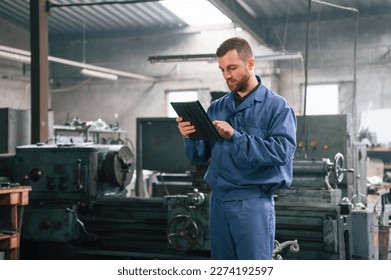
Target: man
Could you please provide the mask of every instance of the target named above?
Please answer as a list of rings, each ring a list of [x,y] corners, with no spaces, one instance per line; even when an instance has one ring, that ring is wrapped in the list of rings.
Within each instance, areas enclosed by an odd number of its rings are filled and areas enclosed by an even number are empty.
[[[185,121],[179,116],[177,120],[180,133],[184,136],[184,144],[187,157],[194,163],[210,161],[204,180],[212,187],[210,209],[209,231],[212,259],[272,259],[275,234],[275,215],[273,191],[289,187],[292,181],[292,159],[296,146],[296,118],[293,110],[285,100],[262,85],[260,78],[254,74],[255,61],[251,47],[247,41],[236,36],[223,42],[216,51],[219,67],[231,92],[212,103],[208,109],[208,113],[222,140],[216,141],[190,140],[191,134],[195,132],[195,127],[189,122]]]

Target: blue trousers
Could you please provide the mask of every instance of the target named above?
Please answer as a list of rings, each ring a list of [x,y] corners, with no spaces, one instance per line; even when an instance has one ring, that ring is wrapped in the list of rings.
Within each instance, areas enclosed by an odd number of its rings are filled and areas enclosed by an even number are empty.
[[[212,193],[210,204],[209,235],[210,235],[211,253],[212,259],[219,260],[268,260],[272,259],[275,235],[275,215],[274,200],[272,196],[251,199],[230,201],[224,201],[214,198]]]

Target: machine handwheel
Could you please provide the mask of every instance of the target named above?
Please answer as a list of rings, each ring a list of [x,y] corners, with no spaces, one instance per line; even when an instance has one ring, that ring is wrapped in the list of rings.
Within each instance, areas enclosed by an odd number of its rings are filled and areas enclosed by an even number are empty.
[[[167,227],[167,239],[170,245],[175,249],[181,251],[185,251],[193,249],[197,243],[199,238],[199,231],[196,222],[187,215],[177,215],[170,221]]]
[[[343,179],[344,175],[344,171],[343,167],[344,163],[344,157],[341,153],[337,153],[335,156],[334,161],[334,175],[338,183],[341,183]]]

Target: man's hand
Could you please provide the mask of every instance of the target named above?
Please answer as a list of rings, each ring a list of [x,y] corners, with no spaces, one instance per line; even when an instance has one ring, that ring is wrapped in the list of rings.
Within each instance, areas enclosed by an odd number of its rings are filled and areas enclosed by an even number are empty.
[[[177,117],[176,120],[178,124],[178,128],[180,132],[185,138],[189,139],[191,134],[193,134],[196,130],[194,126],[188,121],[183,121],[183,118],[181,117]]]
[[[230,139],[233,135],[234,134],[234,130],[227,122],[223,121],[219,121],[215,120],[217,121],[213,121],[213,123],[216,129],[220,135],[222,137],[226,139]]]

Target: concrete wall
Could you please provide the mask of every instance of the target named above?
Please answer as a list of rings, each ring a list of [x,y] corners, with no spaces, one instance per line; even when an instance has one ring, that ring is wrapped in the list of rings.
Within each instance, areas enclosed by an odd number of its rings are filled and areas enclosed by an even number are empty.
[[[310,29],[308,55],[308,84],[321,83],[335,83],[340,85],[340,109],[342,113],[352,113],[352,104],[354,93],[354,71],[356,71],[356,78],[357,130],[366,129],[360,125],[369,121],[365,119],[361,120],[362,111],[391,110],[391,83],[389,77],[391,73],[391,58],[390,54],[391,28],[388,24],[383,24],[390,21],[389,15],[380,16],[360,17],[357,44],[356,70],[354,70],[354,45],[356,25],[354,16],[348,16],[344,19],[332,21],[315,20],[311,22]],[[298,114],[303,114],[303,106],[304,62],[290,61],[276,65],[281,69],[279,93],[290,96]],[[286,43],[285,47],[287,51],[302,52],[305,57],[306,29],[306,23],[301,24],[291,24],[287,26],[274,26],[275,30],[280,36],[287,31]],[[381,124],[382,129],[376,129],[377,134],[383,134],[389,130],[385,119],[373,121]],[[391,139],[391,134],[381,136],[386,145]]]
[[[375,17],[360,18],[357,46],[357,103],[359,111],[365,109],[370,102],[374,108],[387,107],[391,98],[390,91],[390,81],[386,78],[390,73],[390,56],[388,47],[391,39],[390,16],[379,16]],[[338,82],[342,83],[353,82],[354,74],[354,51],[355,19],[347,17],[347,19],[330,22],[323,21],[311,23],[310,31],[308,73],[308,83],[333,83]],[[289,25],[286,47],[288,51],[301,51],[305,54],[306,24]],[[296,64],[297,65],[285,64],[281,67],[286,72],[285,80],[294,79],[293,89],[300,90],[299,85],[303,83],[304,71],[304,65]],[[289,82],[283,82],[283,86],[289,86]]]
[[[152,64],[147,61],[149,56],[163,55],[213,53],[218,45],[228,37],[236,35],[245,37],[253,43],[256,56],[271,52],[267,47],[258,44],[245,32],[231,29],[201,33],[197,32],[177,34],[173,33],[149,34],[137,37],[108,38],[99,40],[85,39],[50,42],[50,55],[158,78],[158,82],[148,82],[122,78],[114,82],[82,77],[77,68],[61,66],[57,64],[50,64],[51,105],[55,124],[62,124],[67,120],[67,116],[78,117],[82,120],[89,121],[100,118],[109,123],[118,122],[122,128],[128,131],[128,137],[135,142],[136,117],[166,117],[165,91],[170,90],[199,90],[204,106],[208,105],[209,91],[226,91],[227,88],[216,63],[198,62],[158,63]],[[309,48],[308,83],[338,83],[342,94],[340,98],[340,108],[342,113],[350,113],[353,94],[353,48],[355,29],[354,16],[331,22],[319,20],[312,22]],[[357,49],[357,112],[369,109],[390,108],[391,100],[389,75],[391,58],[388,47],[391,37],[391,27],[384,23],[389,21],[388,16],[361,17]],[[299,114],[303,113],[304,62],[299,60],[291,60],[276,62],[257,62],[256,72],[262,76],[265,84],[288,100]],[[29,71],[23,72],[23,64],[0,59],[0,97],[1,107],[24,108],[28,109],[30,105],[29,80]],[[288,51],[305,53],[306,24],[275,25],[275,34],[286,35],[285,45],[276,47],[276,52],[283,48]],[[29,40],[27,32],[5,23],[0,23],[1,33],[7,35],[0,37],[1,44],[28,50]]]
[[[31,105],[30,98],[30,78],[29,65],[24,65],[20,62],[15,62],[3,59],[0,58],[0,107],[3,108],[26,109],[30,109]],[[19,28],[0,19],[0,45],[23,49],[24,50],[29,50],[30,42],[29,32]]]

